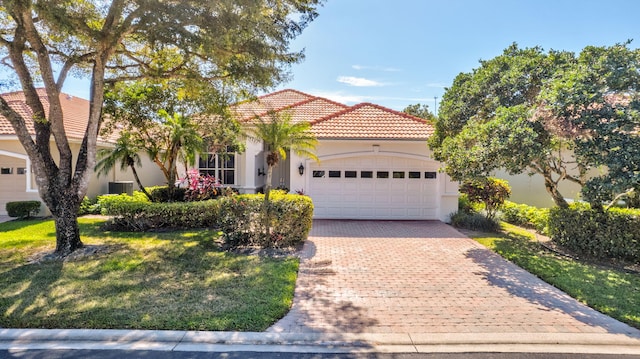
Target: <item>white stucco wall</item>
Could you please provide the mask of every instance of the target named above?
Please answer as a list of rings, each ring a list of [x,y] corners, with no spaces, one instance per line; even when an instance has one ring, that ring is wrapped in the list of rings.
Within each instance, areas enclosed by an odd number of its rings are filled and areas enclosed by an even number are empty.
[[[374,140],[320,140],[316,150],[316,154],[322,163],[322,158],[363,154],[377,152],[382,156],[415,157],[434,161],[433,170],[441,165],[431,158],[431,152],[428,148],[425,141],[396,141]],[[444,173],[439,173],[438,178],[439,213],[438,218],[443,221],[448,222],[451,214],[458,210],[458,183],[454,182]],[[314,161],[291,154],[289,163],[290,179],[290,188],[292,192],[309,188],[310,168]],[[299,175],[298,168],[302,163],[305,169],[304,175]]]

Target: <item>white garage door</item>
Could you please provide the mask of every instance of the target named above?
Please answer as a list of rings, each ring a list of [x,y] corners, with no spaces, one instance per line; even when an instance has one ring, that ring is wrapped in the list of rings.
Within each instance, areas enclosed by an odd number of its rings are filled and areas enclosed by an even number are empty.
[[[365,157],[352,157],[344,159],[325,160],[310,166],[308,195],[314,200],[314,218],[361,219],[438,219],[438,177],[436,164],[430,161],[382,156],[367,156]]]

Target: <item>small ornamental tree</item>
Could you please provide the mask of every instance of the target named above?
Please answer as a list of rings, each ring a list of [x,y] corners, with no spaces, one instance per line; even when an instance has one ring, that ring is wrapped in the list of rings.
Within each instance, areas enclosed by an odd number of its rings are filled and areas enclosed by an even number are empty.
[[[471,202],[484,204],[485,208],[486,216],[489,220],[495,218],[495,215],[500,206],[511,196],[511,190],[507,181],[500,179],[489,177],[484,178],[477,178],[463,182],[460,188],[460,192],[464,193]]]

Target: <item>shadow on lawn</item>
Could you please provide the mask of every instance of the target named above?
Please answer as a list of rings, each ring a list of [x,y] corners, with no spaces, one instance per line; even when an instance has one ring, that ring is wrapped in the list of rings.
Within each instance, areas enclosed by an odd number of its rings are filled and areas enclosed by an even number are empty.
[[[286,296],[292,297],[296,260],[278,260],[220,252],[214,242],[215,232],[206,230],[149,233],[101,232],[101,221],[80,223],[83,240],[90,236],[92,242],[97,238],[109,248],[109,253],[66,262],[47,261],[37,264],[17,264],[4,268],[0,282],[0,327],[118,328],[206,330],[263,330],[288,311]],[[163,244],[156,240],[167,240]]]
[[[7,294],[8,287],[4,287],[0,309],[2,316],[0,316],[0,327],[11,326],[6,322],[10,320],[9,317],[19,320],[24,317],[31,316],[35,312],[40,311],[44,304],[38,301],[50,301],[49,294],[56,283],[62,275],[63,262],[50,262],[46,264],[31,264],[18,267],[2,273],[3,281],[9,284],[18,283],[28,283],[25,288],[15,289],[15,293]]]

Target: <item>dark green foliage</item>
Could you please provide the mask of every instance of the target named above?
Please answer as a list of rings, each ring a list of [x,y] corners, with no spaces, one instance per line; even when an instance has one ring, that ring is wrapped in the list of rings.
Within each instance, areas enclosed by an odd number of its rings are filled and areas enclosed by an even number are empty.
[[[515,225],[534,229],[540,233],[544,234],[548,233],[549,209],[545,208],[539,208],[523,204],[519,204],[509,201],[505,201],[500,210],[502,214],[501,220]]]
[[[487,218],[494,218],[497,210],[512,193],[507,181],[490,177],[478,178],[464,181],[460,187],[460,192],[466,194],[468,199],[472,203],[483,203]]]
[[[640,262],[640,211],[636,210],[612,208],[606,211],[593,210],[587,204],[572,204],[568,209],[556,208],[551,209],[549,217],[549,226],[550,234],[554,241],[565,247],[582,254],[597,258],[617,258]]]
[[[304,241],[307,237],[312,225],[313,203],[309,197],[295,194],[285,194],[274,190],[268,205],[269,209],[270,228],[272,228],[266,239],[264,232],[259,229],[264,220],[264,195],[260,194],[227,197],[220,199],[221,207],[220,229],[223,233],[223,237],[227,246],[232,247],[247,245],[257,245],[263,247],[286,247],[293,246]]]
[[[220,203],[214,199],[209,201],[190,202],[154,203],[130,201],[110,201],[105,203],[104,210],[107,214],[113,216],[112,225],[116,228],[124,230],[139,231],[166,229],[217,228],[220,212]]]
[[[577,65],[557,76],[542,93],[542,98],[548,111],[545,119],[547,126],[563,132],[565,136],[572,138],[575,144],[574,150],[577,160],[594,167],[606,166],[606,170],[588,180],[582,191],[582,197],[594,207],[610,204],[619,198],[618,196],[638,187],[640,180],[640,135],[639,131],[640,121],[640,49],[630,49],[627,43],[606,47],[587,46],[579,55]]]
[[[429,106],[426,104],[422,104],[418,103],[409,105],[402,110],[402,112],[424,119],[430,122],[434,122],[436,120],[436,116],[429,110]]]
[[[186,190],[185,188],[177,187],[173,189],[173,197],[170,196],[170,191],[168,186],[156,186],[152,187],[147,187],[147,191],[148,191],[151,197],[152,202],[169,202],[184,201]]]
[[[487,176],[501,168],[511,174],[534,173],[541,175],[545,181],[545,187],[558,206],[566,206],[566,202],[558,189],[559,181],[566,180],[581,183],[581,179],[567,170],[576,166],[573,158],[565,158],[561,150],[569,147],[570,141],[554,133],[543,122],[538,120],[540,107],[538,95],[555,74],[575,62],[574,55],[568,52],[546,51],[538,47],[521,49],[514,43],[500,55],[490,60],[480,62],[480,66],[469,73],[462,73],[456,77],[452,85],[443,96],[434,134],[429,141],[435,158],[446,163],[445,170],[455,181]]]
[[[18,201],[14,202],[7,202],[5,207],[7,212],[10,217],[27,218],[37,215],[40,209],[41,203],[40,201]]]
[[[467,213],[459,211],[455,213],[451,216],[451,225],[458,228],[463,228],[477,231],[492,232],[498,232],[500,229],[500,225],[498,221],[492,218],[488,218],[480,213]]]
[[[275,191],[269,203],[270,225],[273,229],[266,238],[260,227],[264,220],[264,195],[238,195],[221,197],[216,200],[190,202],[152,203],[144,200],[144,195],[140,194],[137,199],[131,196],[123,195],[102,196],[99,201],[105,214],[113,216],[111,226],[120,230],[139,231],[166,229],[213,228],[222,230],[225,247],[231,248],[250,245],[265,247],[290,247],[302,242],[306,239],[312,226],[313,204],[309,197],[295,194],[285,194],[279,191]]]

